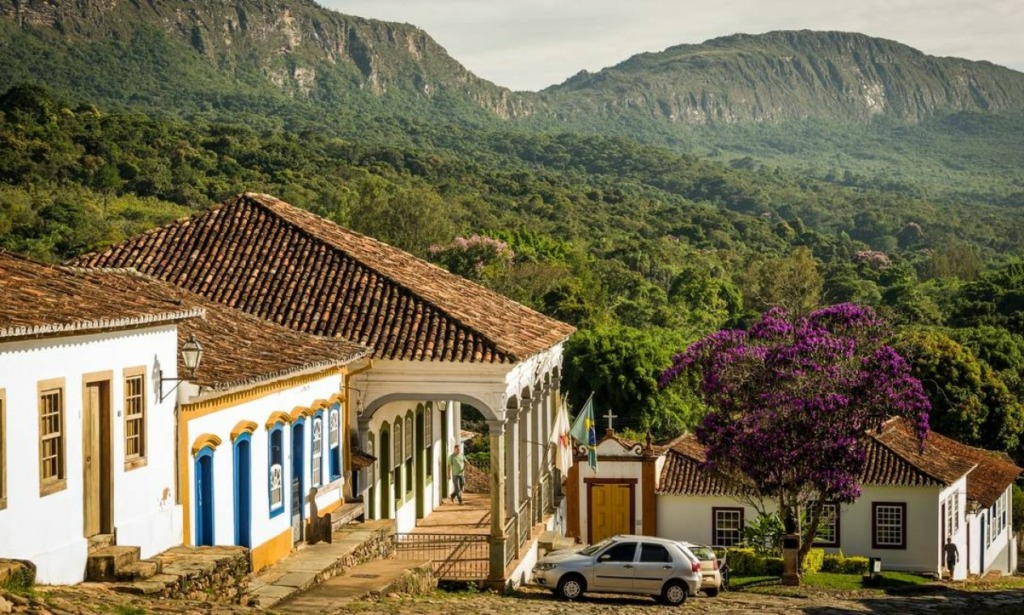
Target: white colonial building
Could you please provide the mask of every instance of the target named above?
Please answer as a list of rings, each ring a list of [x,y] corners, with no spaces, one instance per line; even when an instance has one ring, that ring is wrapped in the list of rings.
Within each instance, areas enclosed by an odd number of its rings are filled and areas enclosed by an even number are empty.
[[[178,502],[174,451],[175,399],[159,397],[152,376],[158,363],[166,367],[165,376],[175,377],[179,324],[203,314],[202,309],[180,303],[175,289],[134,276],[89,275],[41,265],[0,251],[0,557],[26,559],[36,564],[38,580],[45,583],[73,583],[83,580],[89,551],[115,534],[120,543],[137,545],[144,558],[181,543],[182,509]]]
[[[960,558],[953,578],[996,571],[1006,573],[1016,571],[1016,541],[1010,524],[1012,484],[1021,471],[1006,455],[971,447],[932,432],[922,450],[911,426],[894,419],[869,438],[867,464],[860,479],[862,494],[853,504],[827,505],[828,517],[821,528],[816,543],[828,552],[841,550],[847,556],[880,557],[886,569],[936,574],[943,572],[942,548],[949,536],[958,547]],[[599,472],[595,473],[584,463],[577,463],[569,476],[568,533],[588,543],[616,533],[640,533],[712,545],[730,546],[741,542],[744,525],[756,518],[758,513],[749,494],[736,483],[700,467],[705,455],[702,447],[690,433],[659,447],[628,442],[610,433],[598,444]],[[764,503],[768,511],[776,509],[770,501]]]

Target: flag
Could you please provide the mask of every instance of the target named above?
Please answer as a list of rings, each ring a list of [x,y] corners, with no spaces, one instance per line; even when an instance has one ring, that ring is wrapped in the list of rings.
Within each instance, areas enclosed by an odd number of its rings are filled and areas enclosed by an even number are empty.
[[[596,447],[597,443],[593,407],[593,393],[590,397],[578,415],[571,428],[570,433],[578,442],[587,446],[588,454],[588,462],[593,472],[597,473],[597,454]]]
[[[555,460],[555,466],[564,477],[572,464],[572,449],[570,441],[570,428],[567,409],[564,404],[558,410],[550,441],[556,447]]]

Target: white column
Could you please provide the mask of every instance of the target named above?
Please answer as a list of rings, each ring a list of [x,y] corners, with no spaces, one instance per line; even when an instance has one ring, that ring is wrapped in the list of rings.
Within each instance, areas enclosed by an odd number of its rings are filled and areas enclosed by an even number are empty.
[[[506,410],[507,419],[505,435],[506,459],[506,467],[509,474],[505,482],[506,490],[506,512],[509,517],[514,516],[520,500],[520,484],[519,475],[523,472],[519,462],[519,416],[521,408]]]

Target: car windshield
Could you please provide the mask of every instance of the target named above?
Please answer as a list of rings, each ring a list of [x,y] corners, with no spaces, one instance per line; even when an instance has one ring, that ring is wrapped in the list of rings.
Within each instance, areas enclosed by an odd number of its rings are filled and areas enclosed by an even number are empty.
[[[693,545],[688,548],[699,560],[706,561],[712,561],[716,559],[716,556],[714,552],[710,547],[697,545]]]
[[[581,550],[579,554],[586,555],[593,555],[605,547],[613,542],[613,540],[609,538],[587,547]]]

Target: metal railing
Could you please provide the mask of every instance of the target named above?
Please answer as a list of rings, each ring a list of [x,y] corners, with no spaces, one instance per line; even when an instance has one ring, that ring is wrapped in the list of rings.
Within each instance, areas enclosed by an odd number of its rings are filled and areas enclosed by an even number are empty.
[[[393,539],[395,560],[432,560],[434,573],[438,580],[482,580],[488,577],[490,556],[488,536],[475,534],[424,534],[396,533]]]
[[[518,532],[516,544],[518,552],[530,537],[532,526],[532,499],[527,499],[518,507],[516,516],[517,520],[517,528]]]
[[[505,565],[508,566],[518,555],[518,550],[516,547],[516,538],[518,531],[517,517],[511,517],[506,523],[503,535],[505,543]]]

